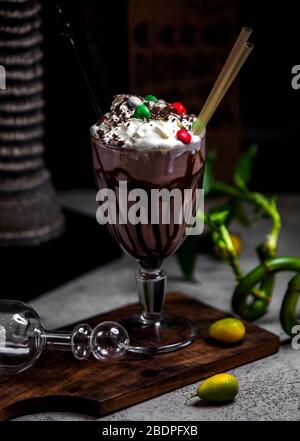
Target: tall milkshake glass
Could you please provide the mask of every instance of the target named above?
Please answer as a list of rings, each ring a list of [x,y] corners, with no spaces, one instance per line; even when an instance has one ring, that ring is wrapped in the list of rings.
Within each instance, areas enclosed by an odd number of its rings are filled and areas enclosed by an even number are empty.
[[[181,223],[176,222],[174,201],[169,198],[169,220],[166,224],[162,219],[161,211],[155,223],[150,216],[153,203],[162,210],[162,201],[153,196],[152,191],[167,190],[169,195],[175,189],[182,195],[182,204],[184,204],[184,192],[190,189],[191,201],[191,213],[195,214],[197,198],[197,189],[202,186],[205,156],[205,134],[189,145],[177,143],[171,146],[165,144],[139,149],[129,148],[125,145],[118,146],[117,142],[111,143],[103,136],[98,135],[98,126],[94,125],[91,130],[94,170],[98,190],[108,189],[115,193],[116,207],[116,222],[107,224],[109,231],[125,252],[135,258],[139,265],[136,278],[141,313],[127,319],[122,322],[130,335],[131,351],[144,354],[173,351],[190,344],[197,334],[196,326],[189,318],[170,315],[163,310],[165,298],[166,282],[166,274],[161,267],[163,260],[175,253],[186,237],[188,219],[184,219]],[[124,203],[128,213],[133,205],[132,201],[125,201],[120,190],[121,185],[126,187],[128,193],[141,189],[147,197],[147,222],[133,224],[124,218]]]

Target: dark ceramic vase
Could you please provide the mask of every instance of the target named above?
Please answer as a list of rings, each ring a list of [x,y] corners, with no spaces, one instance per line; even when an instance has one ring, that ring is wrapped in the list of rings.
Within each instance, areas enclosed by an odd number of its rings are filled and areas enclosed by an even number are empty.
[[[44,151],[43,139],[44,131],[43,124],[44,120],[43,81],[43,70],[41,62],[43,56],[40,12],[42,4],[37,0],[9,0],[0,3],[0,64],[5,68],[6,76],[6,88],[0,91],[0,246],[36,245],[56,237],[62,233],[64,225],[64,221],[51,180],[50,174],[45,167],[42,155]]]

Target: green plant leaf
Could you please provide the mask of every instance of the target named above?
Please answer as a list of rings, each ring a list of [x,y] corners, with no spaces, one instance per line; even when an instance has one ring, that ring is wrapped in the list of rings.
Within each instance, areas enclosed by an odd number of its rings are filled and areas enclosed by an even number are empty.
[[[247,190],[247,188],[246,184],[242,178],[238,175],[234,175],[234,181],[237,187],[242,190]]]
[[[213,207],[215,208],[211,209],[207,215],[210,222],[218,226],[222,225],[226,223],[230,214],[230,208],[227,207],[229,206],[224,204],[218,207]]]
[[[217,156],[215,151],[210,151],[206,154],[205,165],[205,169],[203,185],[205,195],[209,194],[213,186],[214,178],[215,165],[215,161]]]
[[[277,198],[278,197],[274,196],[270,199],[270,202],[274,209],[278,210],[277,203]]]
[[[185,279],[189,281],[195,281],[194,273],[195,273],[196,264],[199,245],[199,236],[189,236],[182,245],[179,249],[176,254],[177,259]]]
[[[245,188],[248,184],[251,178],[254,160],[257,154],[258,148],[256,144],[252,144],[246,152],[242,154],[237,163],[234,173],[234,181],[236,185],[240,188]]]

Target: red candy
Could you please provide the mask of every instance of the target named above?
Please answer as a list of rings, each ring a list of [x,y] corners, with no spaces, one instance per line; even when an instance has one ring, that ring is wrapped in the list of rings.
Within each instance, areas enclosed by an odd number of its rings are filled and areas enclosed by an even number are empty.
[[[172,102],[172,106],[176,111],[178,115],[181,115],[182,113],[186,115],[187,113],[187,112],[185,108],[182,103],[178,102],[174,102],[173,104]]]
[[[182,130],[184,129],[180,130],[179,130],[176,135],[178,140],[182,141],[185,144],[189,144],[191,141],[192,137],[190,133],[186,130]]]

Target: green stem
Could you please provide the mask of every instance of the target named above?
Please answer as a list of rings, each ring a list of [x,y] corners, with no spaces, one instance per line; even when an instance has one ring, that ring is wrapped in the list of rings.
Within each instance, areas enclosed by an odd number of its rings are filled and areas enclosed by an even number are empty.
[[[213,184],[212,190],[218,193],[222,193],[232,197],[235,198],[240,199],[241,195],[240,194],[240,190],[237,189],[225,183],[216,181]]]
[[[198,397],[197,391],[196,393],[195,393],[190,396],[185,400],[185,404],[192,399],[196,397]]]
[[[237,281],[241,280],[244,275],[241,269],[238,261],[237,256],[228,228],[224,224],[218,225],[210,219],[209,215],[198,212],[197,214],[198,218],[204,221],[212,230],[216,232],[218,236],[221,240],[226,250],[226,255],[228,262],[233,270]]]
[[[213,230],[217,232],[221,245],[226,251],[225,255],[229,264],[232,268],[238,282],[239,282],[233,294],[232,303],[233,310],[242,317],[247,320],[254,320],[264,315],[267,310],[273,291],[275,279],[275,274],[282,271],[293,271],[297,273],[290,281],[282,304],[280,316],[281,323],[283,328],[288,334],[292,335],[294,326],[300,324],[296,316],[297,305],[300,297],[300,259],[293,257],[276,257],[278,240],[281,227],[281,219],[274,199],[270,200],[258,193],[250,192],[247,188],[243,186],[235,188],[224,183],[215,182],[213,187],[215,191],[225,194],[235,199],[248,202],[262,209],[272,221],[272,227],[263,244],[257,247],[257,251],[261,264],[248,274],[244,276],[239,265],[237,257],[230,235],[230,233],[225,223],[221,224],[211,222],[208,215],[208,223]]]
[[[217,192],[222,193],[237,199],[241,200],[246,201],[258,207],[262,208],[272,221],[272,226],[270,234],[267,237],[265,244],[266,248],[268,248],[271,254],[276,254],[277,246],[278,239],[281,227],[281,219],[277,208],[274,200],[269,200],[265,197],[259,193],[251,192],[245,188],[236,188],[229,185],[225,183],[219,182],[215,182],[213,186],[213,190]]]
[[[271,276],[280,271],[289,271],[300,272],[300,259],[293,257],[275,257],[267,260],[258,266],[243,278],[237,286],[233,294],[232,305],[234,312],[238,314],[248,321],[256,320],[264,314],[268,306],[271,294],[262,292],[260,297],[253,295],[253,291],[258,284],[266,280]],[[285,311],[288,310],[286,306]]]
[[[300,296],[300,272],[290,280],[282,305],[280,315],[280,319],[282,326],[286,333],[292,335],[294,326],[300,325],[300,321],[297,318],[297,306]]]
[[[244,276],[239,264],[236,252],[234,248],[232,240],[230,236],[230,234],[226,226],[224,224],[220,226],[218,230],[219,234],[225,245],[227,253],[227,258],[229,263],[232,268],[237,280],[237,281],[241,280]]]
[[[257,248],[258,255],[262,263],[269,258],[276,256],[278,239],[281,227],[281,219],[276,205],[273,199],[270,200],[258,193],[250,192],[246,187],[236,188],[224,183],[218,182],[214,182],[214,190],[227,195],[233,198],[248,202],[262,209],[272,221],[272,227],[270,232],[266,237],[265,242]],[[266,311],[272,295],[275,281],[275,277],[273,274],[265,277],[261,280],[259,289],[253,288],[249,292],[255,300],[251,309],[251,313],[255,317],[262,316]],[[236,268],[237,266],[236,259],[230,258],[229,262],[236,276],[238,281],[242,278],[238,277]]]

